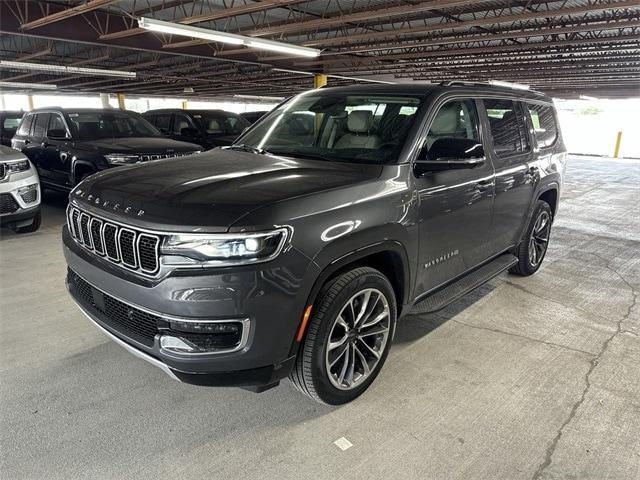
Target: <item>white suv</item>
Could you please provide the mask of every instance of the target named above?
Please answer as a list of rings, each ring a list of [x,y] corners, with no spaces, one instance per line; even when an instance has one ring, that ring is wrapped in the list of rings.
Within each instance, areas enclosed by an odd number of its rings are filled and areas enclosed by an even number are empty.
[[[0,145],[0,225],[9,227],[18,233],[25,233],[37,231],[41,224],[40,202],[41,195],[38,175],[35,168],[23,154],[4,145]]]

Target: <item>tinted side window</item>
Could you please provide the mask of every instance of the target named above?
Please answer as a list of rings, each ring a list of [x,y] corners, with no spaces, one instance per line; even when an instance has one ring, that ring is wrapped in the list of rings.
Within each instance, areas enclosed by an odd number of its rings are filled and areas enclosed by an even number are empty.
[[[171,114],[160,114],[155,116],[155,122],[153,122],[156,127],[164,133],[169,132],[171,125]]]
[[[15,130],[19,126],[21,119],[21,117],[6,117],[3,119],[2,128],[5,130]]]
[[[498,156],[506,156],[525,152],[530,149],[526,125],[520,104],[511,100],[503,100],[485,99],[484,102],[490,126],[495,151]]]
[[[473,140],[477,140],[480,144],[478,129],[478,120],[474,100],[454,100],[446,103],[441,107],[433,121],[427,136],[426,148],[430,149],[434,142],[443,138],[459,138]]]
[[[62,130],[66,131],[66,127],[64,122],[62,118],[59,114],[51,114],[48,130]]]
[[[553,108],[549,106],[543,105],[528,104],[527,106],[534,130],[538,147],[543,148],[550,146],[555,143],[558,133],[556,121]]]
[[[36,119],[33,134],[34,137],[44,137],[48,124],[50,115],[49,113],[41,113],[36,115]]]
[[[177,134],[181,134],[183,128],[194,128],[192,123],[187,116],[180,114],[176,114],[174,118],[174,124],[173,133]]]
[[[18,131],[17,134],[21,135],[28,136],[31,129],[31,128],[35,115],[31,114],[29,115],[25,115],[22,122],[21,123]]]

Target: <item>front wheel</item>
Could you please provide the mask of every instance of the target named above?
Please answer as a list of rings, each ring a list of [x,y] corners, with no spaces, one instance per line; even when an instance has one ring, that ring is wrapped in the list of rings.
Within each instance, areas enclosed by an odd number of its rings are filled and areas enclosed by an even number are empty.
[[[522,276],[528,276],[533,274],[539,269],[546,254],[550,237],[552,221],[552,212],[549,204],[542,200],[538,200],[532,216],[516,253],[519,261],[515,266],[510,269],[510,272]]]
[[[308,331],[300,350],[294,369],[289,377],[298,390],[319,402],[334,405],[350,402],[363,393],[376,378],[387,357],[395,328],[397,311],[394,291],[388,279],[380,271],[367,267],[362,267],[348,271],[325,285],[314,306],[314,312],[308,326]]]

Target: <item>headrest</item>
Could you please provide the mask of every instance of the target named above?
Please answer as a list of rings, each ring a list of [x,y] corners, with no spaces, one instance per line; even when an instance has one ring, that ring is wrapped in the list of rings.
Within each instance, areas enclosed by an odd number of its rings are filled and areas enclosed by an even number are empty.
[[[349,131],[356,133],[366,133],[370,130],[373,123],[373,112],[366,110],[357,110],[351,112],[348,117],[347,122],[347,126]]]
[[[430,134],[443,135],[454,133],[457,131],[458,125],[458,119],[460,111],[458,103],[453,103],[444,106],[437,114],[431,127]]]

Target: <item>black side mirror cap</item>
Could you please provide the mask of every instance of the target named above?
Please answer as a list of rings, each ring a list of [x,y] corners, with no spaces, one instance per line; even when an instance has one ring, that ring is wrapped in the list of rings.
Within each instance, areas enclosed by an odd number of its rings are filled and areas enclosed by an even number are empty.
[[[47,130],[46,135],[48,139],[55,140],[67,140],[70,138],[67,133],[66,130],[62,129],[49,129],[51,130]]]

